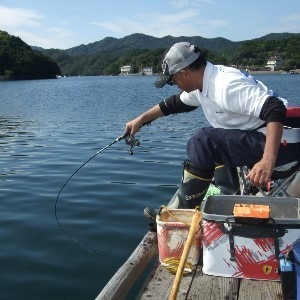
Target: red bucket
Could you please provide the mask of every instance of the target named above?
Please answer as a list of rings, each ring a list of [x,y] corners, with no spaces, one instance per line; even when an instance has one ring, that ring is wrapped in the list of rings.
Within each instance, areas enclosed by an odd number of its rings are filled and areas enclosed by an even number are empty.
[[[159,254],[159,259],[162,263],[164,259],[173,257],[176,259],[180,259],[187,239],[193,215],[194,215],[195,211],[194,209],[163,209],[161,213],[156,217],[157,229],[158,246]],[[192,245],[187,259],[187,263],[191,263],[192,265],[196,265],[199,259],[201,246],[201,231],[199,230],[196,235],[194,241]]]

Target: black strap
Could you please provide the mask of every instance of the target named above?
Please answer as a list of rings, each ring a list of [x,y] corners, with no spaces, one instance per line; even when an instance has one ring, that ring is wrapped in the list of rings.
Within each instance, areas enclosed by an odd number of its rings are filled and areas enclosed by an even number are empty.
[[[234,218],[227,218],[226,221],[221,228],[223,227],[224,232],[228,234],[229,238],[230,254],[230,261],[236,261],[235,253],[234,240],[234,236],[249,238],[274,238],[275,258],[279,259],[280,250],[279,245],[279,237],[283,237],[287,231],[283,228],[279,228],[273,218],[269,218],[269,223],[262,226],[254,225],[256,226],[246,225],[242,225],[236,222]]]
[[[236,261],[235,253],[234,240],[234,230],[233,228],[229,223],[227,228],[229,237],[230,255],[230,260],[232,261]]]
[[[275,253],[275,257],[278,261],[279,259],[280,252],[279,245],[279,241],[278,237],[282,237],[285,233],[285,230],[281,229],[281,230],[277,227],[277,225],[274,219],[270,217],[270,220],[273,224],[273,233],[274,243]],[[282,236],[281,234],[281,232],[282,230],[284,232]]]
[[[214,174],[214,170],[204,170],[200,168],[194,164],[192,164],[189,160],[185,160],[183,164],[184,165],[184,169],[196,176],[211,180],[213,178]]]

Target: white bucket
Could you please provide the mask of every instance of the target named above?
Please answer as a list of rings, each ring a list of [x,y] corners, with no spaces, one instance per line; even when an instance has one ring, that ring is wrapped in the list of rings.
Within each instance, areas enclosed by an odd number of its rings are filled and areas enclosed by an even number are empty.
[[[187,239],[193,215],[194,215],[195,211],[194,209],[163,209],[161,213],[157,215],[156,219],[157,227],[158,246],[159,254],[159,259],[161,263],[166,258],[173,257],[177,259],[180,259]],[[187,259],[187,263],[191,263],[192,265],[196,265],[199,259],[201,246],[201,241],[200,236],[201,232],[199,231],[196,235],[194,241],[192,245]]]

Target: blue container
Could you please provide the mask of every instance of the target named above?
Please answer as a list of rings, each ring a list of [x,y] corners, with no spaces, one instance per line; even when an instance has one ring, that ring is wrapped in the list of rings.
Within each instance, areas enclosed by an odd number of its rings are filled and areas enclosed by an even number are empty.
[[[297,283],[296,288],[297,300],[300,300],[300,241],[298,241],[294,244],[293,248],[294,260],[294,264],[297,276]]]
[[[292,260],[290,259],[289,255],[280,255],[279,259],[280,265],[281,285],[282,291],[282,295],[284,300],[294,300],[296,297],[296,273],[294,269],[294,265]]]

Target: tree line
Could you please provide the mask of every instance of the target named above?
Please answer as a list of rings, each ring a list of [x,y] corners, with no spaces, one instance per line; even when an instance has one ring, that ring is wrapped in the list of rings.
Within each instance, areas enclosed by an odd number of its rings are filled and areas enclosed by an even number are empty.
[[[152,67],[154,73],[160,73],[162,57],[168,47],[162,45],[172,44],[179,39],[170,36],[160,39],[138,34],[134,34],[119,40],[110,38],[87,45],[83,45],[66,50],[52,49],[44,49],[34,50],[18,37],[11,36],[6,32],[0,30],[0,79],[28,79],[53,78],[57,75],[76,76],[119,75],[121,66],[128,65],[133,66],[133,72],[138,73],[145,67]],[[264,69],[269,58],[277,55],[283,59],[284,64],[281,68],[286,71],[300,68],[300,34],[290,34],[271,34],[262,38],[236,43],[220,38],[210,40],[197,37],[181,37],[182,41],[189,39],[202,43],[201,52],[208,60],[215,64],[221,64],[229,66],[234,66],[241,69],[260,70]],[[142,50],[141,45],[149,45],[150,42],[151,47]],[[159,47],[154,48],[153,42]],[[138,45],[136,50],[133,46]],[[205,45],[211,49],[206,49]]]
[[[41,51],[46,55],[52,58],[59,66],[63,74],[68,76],[89,75],[116,75],[120,74],[120,67],[126,65],[131,65],[135,73],[140,72],[142,67],[152,67],[155,74],[161,72],[161,63],[163,55],[167,48],[159,48],[155,49],[129,49],[122,52],[110,53],[102,53],[90,55],[69,55],[66,50],[51,49]],[[278,56],[282,58],[284,62],[282,70],[300,69],[300,35],[293,35],[286,39],[272,40],[264,40],[258,39],[244,42],[239,44],[236,48],[230,49],[224,49],[220,51],[211,51],[200,47],[202,54],[210,61],[215,64],[221,64],[229,66],[234,66],[242,69],[261,70],[265,69],[267,62],[270,57]]]
[[[234,52],[232,56],[229,60],[230,63],[237,62],[238,65],[247,66],[253,69],[259,69],[266,65],[267,60],[271,57],[278,56],[282,58],[284,62],[282,69],[286,71],[293,69],[300,69],[300,35],[295,35],[287,39],[277,40],[257,40],[245,42],[238,47]]]
[[[54,78],[58,75],[61,75],[61,71],[57,63],[53,61],[51,57],[43,55],[41,52],[32,50],[32,48],[24,42],[18,37],[13,36],[4,31],[0,31],[0,79],[4,80],[13,79],[43,79]]]

